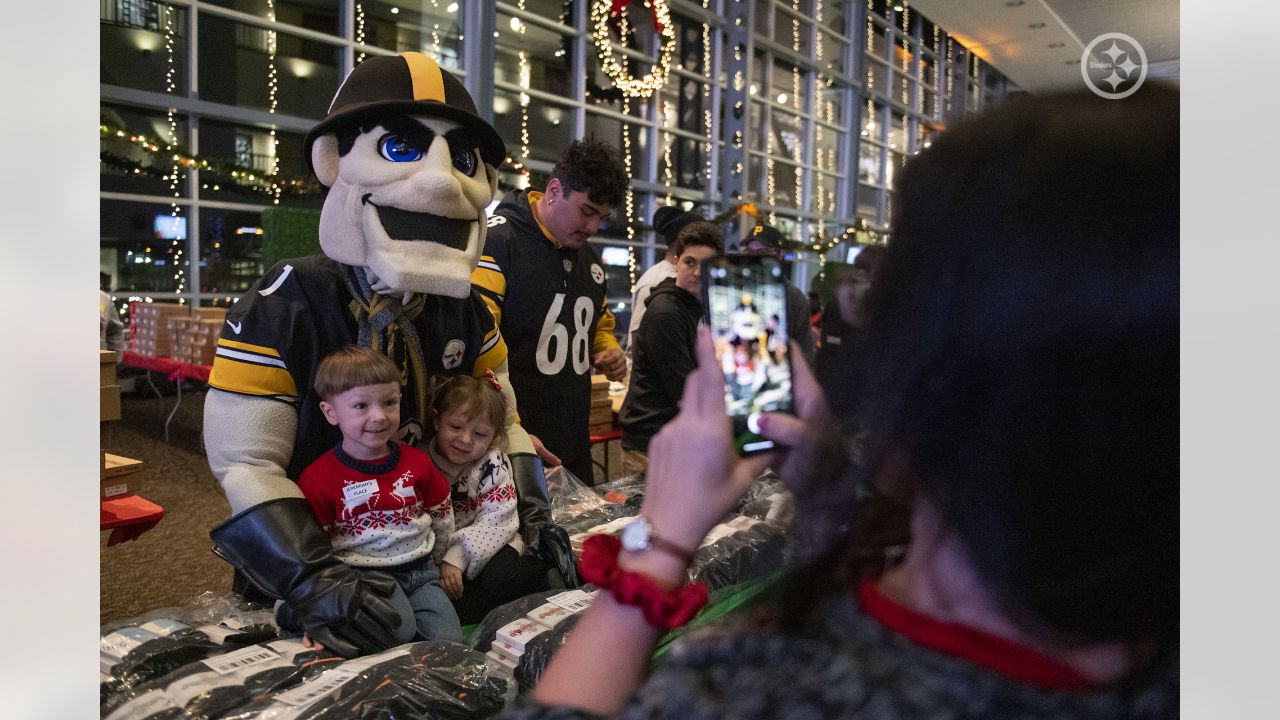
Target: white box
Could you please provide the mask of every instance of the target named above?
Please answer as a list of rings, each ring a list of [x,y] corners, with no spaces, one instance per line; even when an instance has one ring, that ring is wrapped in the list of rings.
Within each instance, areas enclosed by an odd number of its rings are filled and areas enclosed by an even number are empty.
[[[529,640],[530,640],[548,629],[544,626],[525,617],[500,628],[496,634],[495,641],[500,641],[508,643],[523,652]]]

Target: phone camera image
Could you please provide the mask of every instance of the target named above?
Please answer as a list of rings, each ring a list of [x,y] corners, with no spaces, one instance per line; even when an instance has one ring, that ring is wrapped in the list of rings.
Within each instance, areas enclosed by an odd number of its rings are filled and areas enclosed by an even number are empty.
[[[758,421],[763,412],[793,412],[791,373],[786,318],[786,294],[780,267],[774,261],[763,258],[726,257],[708,262],[710,282],[704,285],[705,305],[718,360],[725,380],[725,401],[738,453],[746,455],[773,449],[774,443],[760,435]]]

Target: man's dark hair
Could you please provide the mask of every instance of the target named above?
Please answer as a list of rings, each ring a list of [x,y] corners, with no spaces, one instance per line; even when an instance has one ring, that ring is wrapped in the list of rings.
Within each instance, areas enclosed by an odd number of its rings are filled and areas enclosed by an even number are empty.
[[[680,257],[690,246],[699,246],[712,247],[718,255],[723,252],[723,245],[722,234],[718,226],[705,220],[699,220],[687,224],[680,230],[670,248],[670,253]]]
[[[590,138],[575,141],[566,148],[550,174],[550,178],[557,179],[564,190],[571,192],[585,191],[591,202],[617,208],[624,200],[630,189],[630,178],[626,172],[623,160],[617,149],[607,143]]]

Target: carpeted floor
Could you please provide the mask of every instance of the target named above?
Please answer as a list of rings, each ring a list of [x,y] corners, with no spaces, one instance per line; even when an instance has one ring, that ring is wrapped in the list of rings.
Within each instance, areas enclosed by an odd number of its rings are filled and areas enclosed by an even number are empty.
[[[201,447],[200,432],[203,409],[203,385],[189,384],[184,388],[182,402],[171,423],[169,442],[164,441],[163,422],[174,404],[172,383],[156,383],[165,394],[162,404],[144,382],[136,382],[139,389],[122,397],[122,419],[111,424],[106,451],[145,461],[135,492],[165,509],[165,516],[158,526],[130,542],[107,547],[108,532],[100,535],[100,622],[130,618],[158,608],[185,605],[205,591],[228,592],[231,585],[231,567],[211,553],[208,531],[229,516],[229,506],[209,468]],[[622,461],[619,443],[609,444],[611,475],[621,475]],[[602,445],[592,448],[596,461],[601,460]],[[603,482],[603,473],[597,468],[597,478]]]

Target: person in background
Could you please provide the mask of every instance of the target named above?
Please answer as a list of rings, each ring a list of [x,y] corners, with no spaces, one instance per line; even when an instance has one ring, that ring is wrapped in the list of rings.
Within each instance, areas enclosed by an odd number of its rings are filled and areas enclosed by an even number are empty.
[[[484,250],[471,279],[497,322],[509,352],[509,371],[522,426],[538,439],[539,454],[549,466],[562,464],[582,482],[593,483],[589,438],[590,376],[593,367],[613,381],[622,381],[627,369],[625,358],[613,334],[615,320],[607,305],[605,273],[598,255],[588,242],[612,209],[624,201],[631,182],[619,152],[609,144],[592,139],[573,141],[553,168],[544,191],[515,190],[508,194],[490,219]]]
[[[490,610],[508,601],[547,588],[545,580],[549,567],[537,557],[522,554],[524,546],[518,532],[517,504],[510,463],[504,451],[506,402],[496,378],[455,375],[444,381],[433,393],[432,418],[436,433],[427,452],[449,482],[454,522],[453,534],[441,540],[444,549],[440,564],[441,585],[452,602],[462,625],[479,623]]]
[[[325,419],[340,430],[343,440],[304,469],[297,484],[320,525],[331,539],[335,556],[344,563],[370,571],[368,577],[394,579],[396,586],[388,600],[401,617],[395,638],[401,643],[422,639],[462,641],[460,622],[442,586],[439,564],[444,540],[452,534],[453,518],[449,502],[449,483],[425,452],[391,439],[400,427],[401,373],[392,360],[371,348],[345,347],[323,358],[316,371],[315,387]],[[277,602],[277,616],[282,628],[302,630],[288,604]],[[322,646],[307,639],[307,645]]]
[[[836,280],[835,300],[828,305],[821,321],[821,334],[815,362],[814,373],[834,416],[842,419],[852,416],[856,394],[862,381],[862,375],[857,369],[862,361],[861,354],[865,338],[866,313],[865,300],[877,268],[885,252],[883,244],[862,247],[851,266],[843,270]]]
[[[622,445],[625,474],[641,473],[646,467],[649,441],[656,432],[676,415],[686,378],[696,365],[694,348],[695,332],[703,313],[701,290],[701,268],[704,260],[723,254],[723,243],[720,231],[713,223],[696,221],[684,226],[669,248],[677,254],[676,275],[659,283],[647,299],[648,309],[636,336],[636,354],[627,395],[619,413],[622,430]]]
[[[687,380],[680,413],[652,439],[641,523],[623,530],[625,544],[603,535],[587,540],[581,561],[582,576],[602,589],[534,688],[530,705],[509,712],[506,718],[858,718],[877,719],[1032,717],[1050,720],[1161,719],[1179,716],[1179,98],[1178,91],[1152,83],[1120,102],[1085,92],[1035,94],[953,126],[907,164],[898,179],[893,235],[868,298],[868,384],[858,415],[870,436],[853,461],[848,437],[829,422],[813,376],[796,366],[798,416],[764,415],[761,432],[792,450],[784,456],[735,457],[711,338],[699,330],[699,366]],[[766,602],[683,636],[647,678],[652,650],[667,628],[684,623],[707,596],[686,584],[689,552],[771,463],[797,496],[797,524],[824,531],[827,553],[792,571]],[[859,476],[909,501],[911,537],[904,559],[886,568],[857,563]]]
[[[801,355],[809,366],[813,365],[816,352],[814,337],[809,325],[808,312],[809,303],[805,293],[795,286],[787,278],[786,283],[787,314],[786,321],[787,337],[794,339]],[[750,235],[741,243],[740,250],[743,254],[771,256],[781,261],[784,254],[783,246],[784,238],[780,231],[772,225],[760,224],[755,227]]]
[[[628,326],[625,354],[629,364],[634,364],[635,340],[636,334],[646,310],[646,301],[654,286],[667,279],[675,277],[677,254],[674,250],[674,241],[680,230],[690,223],[702,220],[701,216],[694,213],[682,211],[677,206],[662,206],[654,213],[653,224],[656,236],[666,245],[664,257],[644,272],[636,282],[632,292],[630,320]]]
[[[125,329],[109,293],[100,290],[99,296],[100,306],[100,350],[122,351],[125,347]]]

